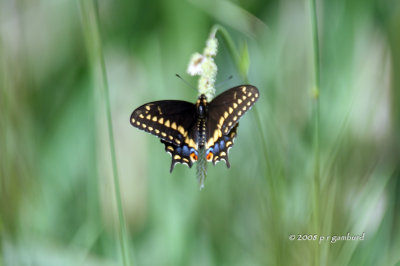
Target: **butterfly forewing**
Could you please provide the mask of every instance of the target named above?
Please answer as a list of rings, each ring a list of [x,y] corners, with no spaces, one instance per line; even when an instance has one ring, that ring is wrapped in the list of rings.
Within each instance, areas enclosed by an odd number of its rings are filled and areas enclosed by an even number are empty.
[[[210,132],[214,132],[212,134],[213,137],[215,134],[215,130],[221,130],[221,135],[227,135],[236,124],[241,117],[252,107],[257,100],[259,96],[259,92],[257,88],[253,86],[249,85],[242,85],[228,90],[219,95],[210,102],[208,107],[209,119],[208,128]]]
[[[178,146],[183,144],[189,133],[189,130],[195,122],[196,108],[194,104],[185,101],[167,100],[162,101],[158,101],[145,104],[134,110],[131,116],[130,121],[133,126],[152,134],[167,142]]]

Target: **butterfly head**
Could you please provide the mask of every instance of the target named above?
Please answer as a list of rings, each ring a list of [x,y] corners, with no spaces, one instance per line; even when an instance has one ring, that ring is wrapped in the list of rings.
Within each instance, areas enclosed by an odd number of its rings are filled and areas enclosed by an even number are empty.
[[[197,113],[198,117],[203,118],[207,115],[208,110],[207,105],[208,105],[206,96],[203,94],[201,95],[200,95],[196,103],[196,105]]]

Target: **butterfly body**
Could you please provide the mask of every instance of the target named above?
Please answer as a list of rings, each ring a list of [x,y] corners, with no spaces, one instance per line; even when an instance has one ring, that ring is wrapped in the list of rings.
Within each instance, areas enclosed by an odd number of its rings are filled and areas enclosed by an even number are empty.
[[[228,151],[233,145],[238,125],[238,121],[243,114],[250,109],[259,97],[259,92],[256,87],[249,85],[242,85],[228,90],[219,95],[209,103],[204,95],[200,95],[196,103],[194,104],[184,101],[168,100],[152,102],[145,104],[134,110],[129,120],[133,126],[152,134],[160,138],[162,143],[165,144],[165,149],[172,157],[170,172],[172,172],[176,163],[180,163],[187,164],[190,168],[198,158],[200,149],[205,149],[206,159],[214,164],[223,159],[229,169]]]

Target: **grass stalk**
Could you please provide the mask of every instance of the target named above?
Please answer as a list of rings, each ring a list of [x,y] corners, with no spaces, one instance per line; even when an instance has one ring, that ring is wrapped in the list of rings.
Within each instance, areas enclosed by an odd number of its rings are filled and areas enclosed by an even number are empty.
[[[107,127],[109,139],[113,178],[118,215],[119,225],[119,239],[123,263],[124,266],[132,265],[129,249],[129,245],[125,220],[122,205],[116,154],[115,147],[112,124],[111,106],[110,101],[108,83],[102,45],[99,24],[99,17],[97,3],[95,0],[81,0],[80,3],[82,19],[84,34],[86,38],[88,52],[91,60],[91,66],[99,80],[97,80],[99,86],[102,87],[104,95],[104,101],[106,108]]]
[[[211,35],[216,35],[218,31],[219,32],[224,41],[227,46],[228,50],[231,55],[238,70],[244,82],[248,83],[248,79],[247,75],[248,74],[243,72],[241,66],[239,53],[233,41],[228,32],[225,28],[220,25],[217,24],[212,27],[211,31]]]
[[[311,20],[312,36],[313,52],[314,80],[314,84],[313,95],[314,101],[313,106],[314,134],[313,142],[314,148],[314,169],[313,192],[313,222],[315,234],[321,234],[320,225],[320,206],[319,202],[320,196],[320,108],[319,104],[320,88],[320,59],[318,27],[318,22],[316,6],[316,0],[310,0],[310,10]],[[319,245],[320,244],[316,243],[314,253],[314,265],[320,265],[320,250]]]

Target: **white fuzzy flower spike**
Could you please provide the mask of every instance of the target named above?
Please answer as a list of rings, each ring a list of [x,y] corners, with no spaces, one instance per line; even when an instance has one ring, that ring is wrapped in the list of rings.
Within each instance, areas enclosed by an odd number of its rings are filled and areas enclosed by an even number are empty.
[[[217,66],[214,61],[214,57],[216,56],[218,49],[218,42],[216,38],[215,39],[215,34],[211,34],[209,38],[206,43],[206,46],[202,54],[196,53],[192,55],[187,71],[190,75],[194,76],[196,75],[200,76],[198,83],[198,87],[199,95],[204,94],[206,95],[208,101],[211,101],[215,94],[215,86],[217,71]]]

